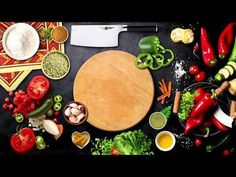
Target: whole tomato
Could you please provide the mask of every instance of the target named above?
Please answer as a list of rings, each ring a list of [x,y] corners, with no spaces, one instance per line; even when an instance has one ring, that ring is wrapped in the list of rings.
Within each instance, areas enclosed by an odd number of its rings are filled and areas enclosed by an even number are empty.
[[[10,140],[11,147],[17,152],[20,153],[24,153],[29,151],[34,147],[35,143],[35,135],[32,129],[30,128],[23,128],[18,132],[13,135],[12,136]]]
[[[194,141],[195,147],[200,148],[202,146],[203,142],[201,138],[196,138]]]
[[[198,82],[203,82],[204,81],[206,76],[204,71],[199,72],[196,76],[195,74],[195,81]]]
[[[225,149],[223,152],[223,156],[228,156],[232,154],[232,151],[228,149]]]
[[[189,72],[191,75],[197,75],[199,73],[199,69],[197,65],[192,65],[191,67],[190,65]]]

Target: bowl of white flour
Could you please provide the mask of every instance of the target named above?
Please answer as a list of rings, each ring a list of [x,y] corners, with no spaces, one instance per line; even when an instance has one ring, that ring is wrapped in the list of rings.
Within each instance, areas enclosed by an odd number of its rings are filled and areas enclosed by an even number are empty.
[[[7,55],[8,55],[12,58],[18,60],[25,60],[31,58],[38,50],[40,43],[40,41],[39,36],[37,32],[32,26],[25,23],[17,23],[13,25],[12,25],[5,31],[3,35],[2,42],[3,48]]]

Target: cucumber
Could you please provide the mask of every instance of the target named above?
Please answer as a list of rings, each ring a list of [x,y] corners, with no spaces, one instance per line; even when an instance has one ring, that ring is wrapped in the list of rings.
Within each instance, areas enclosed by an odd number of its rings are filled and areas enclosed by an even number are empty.
[[[229,65],[233,66],[233,67],[236,72],[236,62],[232,61],[230,61],[226,64]]]
[[[51,99],[47,99],[41,106],[32,112],[30,112],[28,116],[31,118],[36,118],[41,116],[47,113],[50,108],[51,110],[51,108],[53,105],[53,100]]]
[[[231,77],[233,75],[234,71],[234,70],[233,66],[229,65],[227,65],[223,68],[226,68],[229,72]]]
[[[217,81],[221,81],[228,78],[230,75],[230,73],[228,69],[224,68],[222,68],[222,70],[221,68],[217,74],[216,73],[215,80]]]
[[[230,61],[236,62],[236,35],[235,37],[234,44],[231,54],[229,58],[229,62]]]

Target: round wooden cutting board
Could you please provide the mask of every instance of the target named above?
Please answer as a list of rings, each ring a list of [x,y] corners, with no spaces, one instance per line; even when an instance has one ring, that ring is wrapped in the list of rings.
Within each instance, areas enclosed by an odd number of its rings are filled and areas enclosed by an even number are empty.
[[[112,50],[99,53],[87,60],[77,73],[74,83],[73,93],[75,101],[79,101],[83,103],[87,106],[89,114],[87,121],[92,125],[97,128],[108,131],[120,131],[125,130],[139,123],[145,116],[149,110],[152,104],[154,95],[154,86],[152,76],[148,70],[141,70],[136,68],[134,62],[136,57],[126,52],[113,50]]]

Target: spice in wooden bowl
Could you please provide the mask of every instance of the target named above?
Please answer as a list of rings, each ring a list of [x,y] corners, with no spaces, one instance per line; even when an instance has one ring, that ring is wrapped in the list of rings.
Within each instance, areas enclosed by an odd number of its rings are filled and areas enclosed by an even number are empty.
[[[65,27],[61,26],[59,26],[55,27],[52,31],[52,38],[55,42],[60,43],[64,43],[68,38],[68,31]]]

